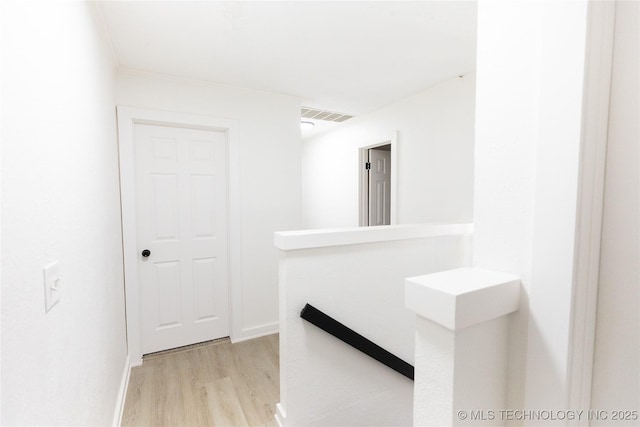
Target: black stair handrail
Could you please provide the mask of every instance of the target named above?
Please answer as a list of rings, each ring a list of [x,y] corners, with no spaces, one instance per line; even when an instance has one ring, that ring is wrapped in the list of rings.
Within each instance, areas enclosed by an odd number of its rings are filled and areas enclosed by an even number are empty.
[[[354,331],[311,305],[307,303],[300,313],[300,317],[369,356],[410,379],[414,381],[414,367],[408,363]]]

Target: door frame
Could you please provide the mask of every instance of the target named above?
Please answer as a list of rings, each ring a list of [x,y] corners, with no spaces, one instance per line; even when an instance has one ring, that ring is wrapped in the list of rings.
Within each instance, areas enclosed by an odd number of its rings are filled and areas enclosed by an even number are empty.
[[[390,216],[390,225],[395,225],[397,222],[397,173],[398,169],[397,152],[397,142],[398,132],[394,131],[388,139],[381,138],[381,142],[365,146],[359,148],[358,172],[359,180],[359,227],[368,226],[368,195],[369,189],[368,174],[366,170],[365,165],[368,160],[368,150],[387,145],[391,145],[391,161]]]
[[[230,336],[233,342],[234,337],[240,337],[242,295],[241,291],[240,236],[239,161],[238,124],[235,120],[229,119],[123,106],[117,106],[118,139],[121,211],[122,217],[122,229],[127,345],[131,366],[142,365],[141,332],[140,288],[138,270],[138,254],[136,208],[135,124],[143,124],[225,132],[227,136],[226,144],[227,162],[228,275]]]
[[[574,261],[574,273],[570,308],[571,320],[568,339],[567,407],[591,409],[591,404],[597,319],[597,308],[603,221],[605,178],[613,59],[616,6],[614,2],[592,2],[587,7],[587,30],[581,131],[580,166],[578,181],[576,230]],[[589,421],[582,419],[569,425],[589,426]]]

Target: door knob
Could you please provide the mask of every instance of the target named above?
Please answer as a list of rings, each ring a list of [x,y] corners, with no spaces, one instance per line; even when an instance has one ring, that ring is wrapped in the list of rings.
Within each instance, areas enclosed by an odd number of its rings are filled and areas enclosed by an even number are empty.
[[[151,253],[151,251],[147,249],[144,249],[141,253],[142,256],[145,257],[149,257]]]

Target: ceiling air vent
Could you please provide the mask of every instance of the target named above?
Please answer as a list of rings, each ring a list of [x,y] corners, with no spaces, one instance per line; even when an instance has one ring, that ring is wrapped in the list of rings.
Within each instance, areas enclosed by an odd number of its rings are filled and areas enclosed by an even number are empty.
[[[314,109],[307,107],[302,107],[301,112],[302,118],[306,118],[310,119],[337,122],[343,122],[353,117],[352,115],[322,110]]]

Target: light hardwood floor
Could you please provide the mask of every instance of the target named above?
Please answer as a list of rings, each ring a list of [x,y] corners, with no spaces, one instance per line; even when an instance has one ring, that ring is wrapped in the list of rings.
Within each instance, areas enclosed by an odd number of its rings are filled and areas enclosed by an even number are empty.
[[[276,427],[277,423],[274,418],[275,406],[279,399],[279,365],[278,334],[264,337],[231,345],[228,339],[196,345],[146,356],[143,360],[143,365],[132,369],[121,426],[227,426]]]

